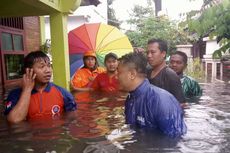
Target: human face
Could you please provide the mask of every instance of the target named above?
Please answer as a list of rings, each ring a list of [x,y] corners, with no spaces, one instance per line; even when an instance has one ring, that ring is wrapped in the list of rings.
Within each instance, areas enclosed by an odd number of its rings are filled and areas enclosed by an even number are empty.
[[[183,71],[186,67],[186,65],[183,60],[183,57],[179,55],[175,54],[176,55],[172,55],[170,58],[170,63],[169,64],[170,68],[172,68],[178,75],[183,73]]]
[[[159,48],[159,44],[157,43],[150,43],[152,44],[148,44],[147,47],[147,59],[149,63],[152,67],[156,67],[162,64],[165,60],[166,53],[165,51],[161,51]]]
[[[86,56],[85,63],[87,68],[92,69],[95,67],[96,61],[95,57],[89,56],[87,58]]]
[[[112,73],[113,73],[117,71],[118,64],[118,60],[112,57],[108,58],[105,62],[105,64],[107,71],[107,72]]]
[[[36,61],[35,62],[32,67],[35,74],[36,74],[36,79],[35,77],[36,82],[41,83],[47,83],[49,82],[52,75],[52,70],[50,62],[48,59],[40,59]]]
[[[121,90],[129,92],[130,91],[130,87],[133,81],[131,78],[131,72],[127,65],[125,65],[121,63],[119,63],[118,66],[118,77],[119,85],[121,89]]]

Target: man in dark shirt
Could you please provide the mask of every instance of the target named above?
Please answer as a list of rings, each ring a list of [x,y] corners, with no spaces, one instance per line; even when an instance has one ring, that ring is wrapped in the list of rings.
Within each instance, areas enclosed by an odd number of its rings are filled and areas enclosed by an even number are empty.
[[[152,39],[148,41],[147,50],[147,57],[149,64],[152,68],[148,69],[147,74],[147,76],[151,84],[157,86],[166,90],[176,97],[177,100],[181,103],[185,103],[185,97],[184,97],[182,88],[181,84],[180,79],[178,76],[171,68],[167,67],[165,59],[166,58],[167,50],[167,44],[165,41],[158,39]]]

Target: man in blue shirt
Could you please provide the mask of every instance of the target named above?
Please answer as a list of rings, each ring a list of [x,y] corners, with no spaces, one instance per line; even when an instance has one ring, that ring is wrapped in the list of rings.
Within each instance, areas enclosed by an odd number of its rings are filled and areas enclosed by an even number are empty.
[[[140,53],[131,53],[125,55],[121,57],[118,68],[118,79],[122,90],[129,92],[128,96],[125,103],[125,110],[126,120],[127,124],[138,125],[136,126],[150,128],[154,129],[159,130],[163,133],[171,137],[177,137],[185,134],[187,129],[183,117],[182,110],[179,103],[174,96],[165,90],[150,84],[146,77],[146,69],[147,61],[144,55]]]

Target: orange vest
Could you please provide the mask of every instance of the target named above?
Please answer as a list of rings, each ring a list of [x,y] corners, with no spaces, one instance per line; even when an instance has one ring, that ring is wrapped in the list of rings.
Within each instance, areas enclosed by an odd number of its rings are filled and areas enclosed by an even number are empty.
[[[105,72],[105,69],[101,67],[99,67],[93,71],[91,71],[87,68],[82,68],[78,70],[77,70],[72,79],[72,85],[75,87],[79,88],[86,87],[90,86],[90,84],[93,80],[93,78],[94,78],[99,74]]]

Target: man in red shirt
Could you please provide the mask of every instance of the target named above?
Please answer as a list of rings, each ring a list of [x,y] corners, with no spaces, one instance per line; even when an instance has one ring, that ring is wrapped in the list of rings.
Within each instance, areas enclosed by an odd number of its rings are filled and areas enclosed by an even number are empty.
[[[116,54],[112,53],[109,53],[105,56],[105,60],[104,61],[107,71],[98,75],[94,80],[91,86],[92,89],[96,91],[112,92],[117,91],[118,91],[119,84],[118,83],[117,76],[118,58]]]

